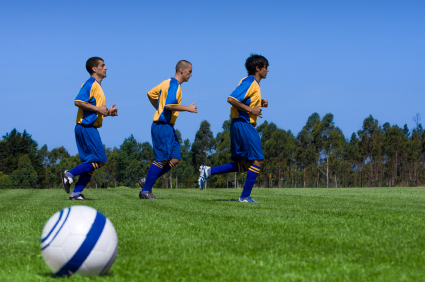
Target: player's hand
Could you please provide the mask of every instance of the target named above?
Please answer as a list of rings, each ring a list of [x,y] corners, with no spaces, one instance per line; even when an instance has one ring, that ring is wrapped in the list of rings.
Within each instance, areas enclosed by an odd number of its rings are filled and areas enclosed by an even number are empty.
[[[109,109],[109,115],[112,116],[118,116],[117,109],[116,107],[115,109],[115,105],[117,104],[112,105]]]
[[[188,112],[197,113],[197,106],[196,108],[195,103],[190,104],[187,108],[188,108],[187,110]]]
[[[108,108],[104,105],[103,105],[99,107],[98,108],[97,112],[105,116],[108,116],[109,114]]]
[[[251,113],[256,116],[260,116],[258,117],[262,118],[261,113],[262,115],[262,110],[260,106],[255,106],[251,109]]]
[[[268,107],[268,100],[264,99],[261,99],[261,106],[264,107]]]

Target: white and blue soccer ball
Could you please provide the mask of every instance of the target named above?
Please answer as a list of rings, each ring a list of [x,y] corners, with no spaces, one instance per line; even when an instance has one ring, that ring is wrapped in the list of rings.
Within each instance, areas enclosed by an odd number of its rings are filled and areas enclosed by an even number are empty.
[[[95,209],[87,206],[73,206],[64,209],[56,213],[49,219],[44,227],[41,238],[41,245],[42,253],[46,263],[57,276],[70,276],[76,273],[80,275],[87,276],[103,275],[109,270],[115,260],[118,248],[118,241],[117,234],[113,225],[107,217]]]

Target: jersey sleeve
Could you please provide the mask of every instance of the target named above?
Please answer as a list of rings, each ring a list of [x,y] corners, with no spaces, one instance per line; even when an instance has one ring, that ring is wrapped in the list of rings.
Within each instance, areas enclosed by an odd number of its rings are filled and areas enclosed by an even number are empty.
[[[93,85],[88,83],[85,83],[80,90],[76,98],[75,97],[75,101],[79,101],[87,103],[89,103],[90,99],[93,97],[92,88]]]
[[[159,94],[161,89],[161,84],[157,86],[152,89],[148,92],[148,96],[153,99],[156,100],[159,98]]]
[[[181,92],[177,90],[179,90],[179,84],[175,82],[171,81],[168,91],[166,101],[164,106],[171,105],[179,105],[178,94],[177,92]],[[181,96],[180,99],[181,101]]]
[[[231,94],[232,95],[228,96],[240,102],[250,97],[247,97],[247,93],[250,87],[251,87],[252,81],[248,80],[249,79],[244,79],[239,85]]]

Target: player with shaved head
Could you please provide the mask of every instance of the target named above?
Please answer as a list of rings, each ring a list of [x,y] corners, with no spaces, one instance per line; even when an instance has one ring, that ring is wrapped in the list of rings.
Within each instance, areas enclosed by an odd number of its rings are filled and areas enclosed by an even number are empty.
[[[155,110],[151,131],[152,141],[154,152],[154,158],[155,160],[149,169],[146,178],[140,179],[139,184],[142,189],[139,194],[139,199],[157,199],[152,193],[152,188],[157,179],[174,167],[180,162],[181,154],[179,141],[174,126],[176,120],[180,111],[185,111],[197,113],[197,108],[194,102],[188,106],[181,106],[182,93],[181,90],[181,84],[188,81],[192,75],[192,64],[186,60],[182,60],[177,63],[174,77],[167,79],[148,92],[148,98]]]

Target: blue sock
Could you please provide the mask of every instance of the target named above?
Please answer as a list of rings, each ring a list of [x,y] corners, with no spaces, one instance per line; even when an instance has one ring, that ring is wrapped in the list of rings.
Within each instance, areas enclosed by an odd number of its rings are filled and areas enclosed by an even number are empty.
[[[100,166],[98,162],[94,162],[92,163],[84,163],[80,165],[77,166],[71,170],[70,169],[67,173],[68,175],[70,174],[73,176],[81,175],[82,174],[93,171],[96,169],[100,168]]]
[[[144,186],[142,190],[142,192],[147,192],[151,191],[153,186],[158,178],[163,168],[163,166],[160,162],[156,162],[156,160],[150,167],[148,171],[148,172]]]
[[[252,189],[255,183],[257,177],[260,171],[261,167],[255,166],[256,165],[251,165],[248,170],[247,172],[247,176],[243,191],[242,190],[241,198],[245,198],[250,196]]]
[[[71,195],[72,196],[78,196],[83,190],[90,181],[91,177],[91,174],[89,173],[84,173],[86,174],[81,174],[79,178]]]
[[[165,165],[164,165],[158,177],[158,178],[165,174],[166,173],[173,168],[174,168],[175,165],[174,164],[171,160]]]
[[[215,167],[211,167],[211,174],[219,174],[231,172],[242,172],[246,171],[241,162],[235,162]]]

